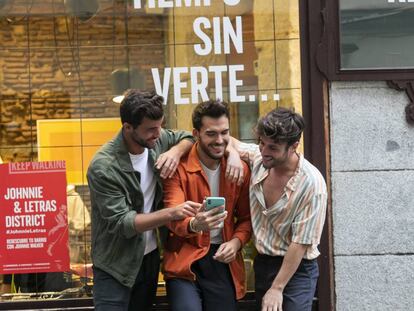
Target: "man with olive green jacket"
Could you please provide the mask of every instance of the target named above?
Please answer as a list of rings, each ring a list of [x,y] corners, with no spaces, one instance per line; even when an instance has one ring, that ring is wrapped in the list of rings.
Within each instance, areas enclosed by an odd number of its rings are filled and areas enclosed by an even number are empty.
[[[129,90],[125,95],[120,107],[122,129],[115,138],[104,145],[94,157],[89,167],[87,176],[90,190],[92,209],[92,255],[94,278],[94,296],[95,310],[151,310],[156,292],[160,259],[157,244],[155,229],[173,220],[178,220],[190,216],[194,216],[200,204],[185,202],[173,209],[162,209],[162,189],[160,177],[166,178],[174,173],[181,156],[187,153],[194,141],[190,133],[165,130],[161,128],[164,119],[163,108],[163,98],[154,93]]]

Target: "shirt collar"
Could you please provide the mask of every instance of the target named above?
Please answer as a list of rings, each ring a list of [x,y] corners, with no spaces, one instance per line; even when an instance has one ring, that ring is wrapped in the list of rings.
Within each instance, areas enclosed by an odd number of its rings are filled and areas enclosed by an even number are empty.
[[[186,168],[188,172],[194,172],[203,171],[199,157],[197,151],[198,142],[196,142],[192,147],[188,155],[186,163]],[[225,165],[225,158],[224,156],[221,160],[221,167],[222,169]]]
[[[252,185],[255,185],[260,183],[268,176],[269,172],[269,170],[265,168],[264,167],[262,163],[261,161],[260,164],[257,170],[257,175],[256,173],[252,181]]]
[[[132,165],[126,145],[123,136],[122,129],[121,129],[116,136],[113,141],[113,146],[116,151],[117,155],[117,160],[122,170],[127,171],[133,172],[133,168]]]
[[[303,166],[304,158],[302,154],[298,153],[299,159],[299,161],[297,167],[293,176],[291,177],[286,185],[286,189],[291,191],[291,192],[295,191],[299,182],[300,178],[300,177],[303,173]],[[264,168],[263,164],[261,162],[259,167],[257,173],[252,182],[252,186],[260,183],[267,177],[269,173],[269,169]]]
[[[290,190],[292,192],[296,190],[301,177],[303,173],[303,166],[304,158],[302,154],[298,153],[299,159],[299,161],[297,167],[293,176],[291,177],[286,186],[286,189]]]
[[[134,172],[134,169],[129,154],[125,140],[123,136],[122,129],[121,129],[116,136],[113,141],[113,144],[117,153],[117,159],[120,166],[123,171],[130,172]],[[154,167],[155,160],[156,154],[154,150],[149,148],[148,152],[148,156],[151,167]]]

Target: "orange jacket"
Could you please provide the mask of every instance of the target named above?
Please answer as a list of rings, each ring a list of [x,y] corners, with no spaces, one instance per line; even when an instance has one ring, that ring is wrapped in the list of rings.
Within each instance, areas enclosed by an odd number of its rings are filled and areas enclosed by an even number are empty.
[[[163,270],[165,279],[174,278],[181,278],[195,280],[195,276],[191,269],[192,264],[206,255],[210,245],[210,232],[199,234],[187,231],[191,217],[180,221],[171,222],[168,226],[170,230],[163,254]],[[225,207],[228,212],[222,233],[224,242],[228,241],[236,237],[240,240],[243,247],[249,240],[252,232],[249,205],[249,188],[250,172],[248,167],[243,161],[245,178],[241,186],[225,180],[226,159],[222,158],[221,163],[219,194],[227,199]],[[202,168],[197,153],[197,143],[192,148],[188,156],[182,159],[174,176],[164,181],[164,199],[165,207],[174,207],[188,200],[201,203],[205,197],[211,195],[207,177]],[[236,291],[236,298],[239,299],[243,297],[246,291],[244,261],[240,250],[235,260],[229,263],[230,270]]]

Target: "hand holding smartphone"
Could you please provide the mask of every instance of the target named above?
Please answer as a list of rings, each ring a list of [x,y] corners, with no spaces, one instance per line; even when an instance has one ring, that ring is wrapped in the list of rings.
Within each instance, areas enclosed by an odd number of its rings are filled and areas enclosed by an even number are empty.
[[[225,212],[225,198],[223,197],[208,197],[204,200],[206,201],[205,206],[205,210],[208,211],[209,211],[216,208],[220,208],[220,214]],[[223,228],[224,224],[224,221],[221,221],[219,228]]]
[[[208,197],[205,199],[206,201],[205,209],[208,211],[214,208],[220,207],[221,206],[225,206],[225,198],[223,197]]]
[[[204,209],[193,217],[189,224],[190,228],[189,229],[193,232],[210,231],[215,229],[219,229],[223,228],[224,224],[224,220],[227,216],[227,212],[225,209],[225,198],[221,197],[207,197],[203,202]]]

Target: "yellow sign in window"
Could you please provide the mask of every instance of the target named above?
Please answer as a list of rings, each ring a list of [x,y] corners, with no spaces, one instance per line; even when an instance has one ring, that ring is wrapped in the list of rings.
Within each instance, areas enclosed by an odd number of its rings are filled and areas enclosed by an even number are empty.
[[[70,184],[81,185],[86,184],[86,172],[90,162],[95,153],[101,146],[112,138],[121,129],[121,123],[119,118],[98,118],[96,119],[69,119],[37,120],[37,127],[38,155],[38,161],[62,160],[66,160],[67,174],[67,182]]]

